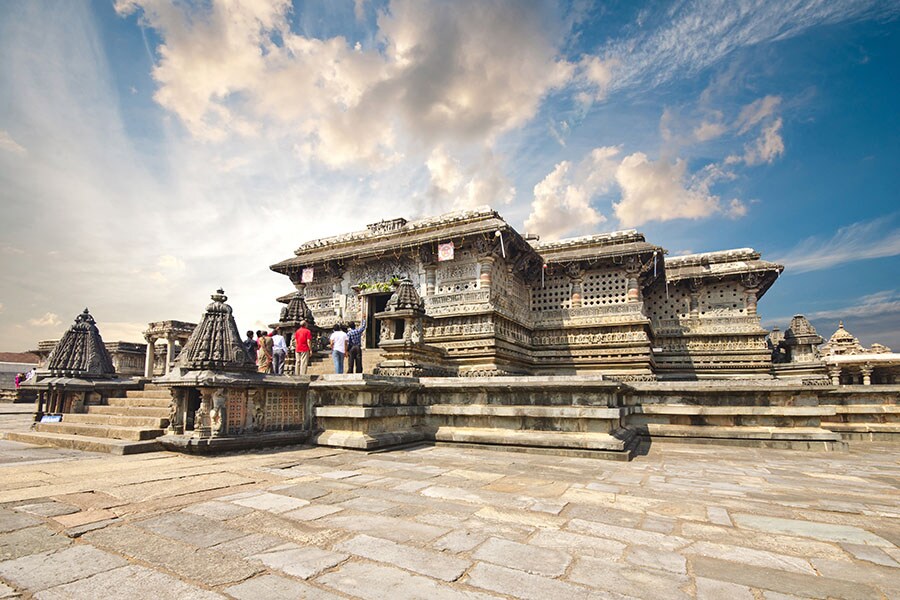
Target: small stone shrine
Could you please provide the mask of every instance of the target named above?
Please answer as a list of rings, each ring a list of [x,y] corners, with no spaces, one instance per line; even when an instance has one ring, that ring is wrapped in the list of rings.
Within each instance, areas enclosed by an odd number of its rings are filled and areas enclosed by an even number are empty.
[[[83,412],[86,404],[102,404],[108,396],[120,394],[128,389],[135,389],[140,385],[132,380],[118,378],[111,359],[94,319],[86,307],[54,347],[47,360],[46,368],[38,369],[34,378],[25,385],[38,393],[35,411],[35,421],[39,421],[46,415],[58,415]]]
[[[165,447],[178,450],[199,451],[302,442],[308,437],[312,421],[311,411],[306,402],[306,387],[309,380],[282,377],[257,373],[255,364],[246,352],[224,292],[220,289],[213,295],[200,323],[194,330],[169,374],[154,380],[155,384],[170,388],[172,397],[168,435],[158,439]]]

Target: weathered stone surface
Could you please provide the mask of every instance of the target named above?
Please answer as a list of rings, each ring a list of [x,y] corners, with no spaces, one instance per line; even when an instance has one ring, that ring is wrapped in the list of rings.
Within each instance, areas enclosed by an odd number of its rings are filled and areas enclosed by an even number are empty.
[[[264,534],[255,533],[227,541],[211,547],[212,550],[226,552],[244,558],[267,551],[273,548],[287,544],[286,539]]]
[[[355,515],[346,515],[340,514],[319,519],[316,523],[327,527],[368,534],[400,543],[412,541],[427,542],[447,533],[449,529],[378,515],[368,515],[363,519]]]
[[[889,567],[900,568],[900,564],[892,558],[883,550],[877,547],[865,545],[848,543],[844,543],[840,545],[848,552],[858,559]]]
[[[133,600],[137,589],[141,596],[158,600],[222,600],[224,596],[189,585],[171,576],[140,566],[132,565],[97,574],[91,577],[49,589],[35,595],[36,600],[102,599],[107,600]]]
[[[707,506],[707,515],[710,522],[719,525],[728,526],[732,526],[733,524],[726,509],[722,507],[712,506]]]
[[[57,533],[48,527],[42,525],[13,531],[8,533],[0,534],[0,560],[8,560],[43,552],[55,550],[68,546],[71,542],[66,536]]]
[[[83,538],[87,543],[130,557],[168,569],[182,577],[213,586],[239,582],[252,576],[262,570],[257,565],[243,561],[225,553],[212,551],[154,535],[138,528],[125,525],[105,529],[87,534]]]
[[[59,502],[52,502],[47,502],[32,504],[22,505],[15,507],[15,511],[25,512],[34,515],[46,517],[51,517],[69,514],[80,511],[78,507],[73,506]]]
[[[345,509],[337,506],[321,505],[314,505],[283,513],[284,517],[301,521],[311,521],[340,512]]]
[[[224,590],[228,595],[239,600],[295,600],[299,599],[312,600],[339,600],[343,598],[336,595],[315,587],[305,582],[269,574],[254,578],[237,585],[229,587]]]
[[[633,543],[672,551],[677,550],[689,544],[689,540],[676,536],[667,535],[590,521],[585,521],[581,519],[573,519],[568,523],[567,528],[578,533],[615,540],[629,544]]]
[[[555,577],[563,574],[572,559],[568,554],[553,549],[539,548],[503,539],[492,537],[479,547],[473,555],[473,558],[506,567],[548,577]]]
[[[244,498],[233,500],[233,503],[246,507],[276,513],[283,513],[301,508],[308,505],[309,501],[285,495],[268,493],[260,493],[260,494]]]
[[[313,547],[300,547],[294,544],[288,544],[273,548],[265,552],[250,556],[251,559],[260,561],[269,568],[280,570],[292,576],[307,579],[335,566],[347,559],[347,555],[323,550]]]
[[[14,589],[0,582],[0,599],[6,599],[19,598],[20,594]]]
[[[41,520],[29,515],[5,510],[0,510],[0,533],[3,533],[31,527],[43,522]]]
[[[692,557],[691,562],[695,576],[730,582],[746,586],[790,594],[806,598],[830,598],[837,597],[848,600],[871,600],[881,598],[881,594],[868,585],[831,578],[794,573],[747,565],[737,566],[733,563],[707,557]]]
[[[475,587],[505,595],[528,600],[545,600],[549,598],[583,599],[596,598],[602,598],[603,594],[596,594],[591,590],[558,580],[522,572],[522,571],[484,563],[477,563],[468,573],[464,582]]]
[[[697,600],[754,600],[755,597],[750,588],[732,583],[714,580],[701,577],[695,579],[697,595]]]
[[[360,535],[337,544],[336,549],[371,560],[390,564],[424,575],[450,582],[454,581],[462,575],[471,563],[468,561],[443,554],[396,543],[389,540],[381,539],[365,535]]]
[[[886,547],[890,547],[894,545],[882,538],[858,527],[826,523],[821,523],[749,514],[735,514],[732,518],[739,527],[775,533],[803,536],[825,541],[838,542],[845,542]]]
[[[250,507],[242,506],[229,502],[211,501],[195,504],[186,507],[181,511],[219,521],[227,521],[233,518],[244,515],[252,511]]]
[[[118,515],[114,511],[103,509],[96,509],[77,512],[69,514],[65,514],[53,517],[54,521],[67,528],[76,527],[107,520],[116,519]]]
[[[436,540],[432,545],[438,550],[457,553],[468,552],[480,544],[487,539],[487,534],[480,534],[469,531],[454,531]]]
[[[529,544],[538,546],[566,551],[578,556],[590,556],[612,560],[619,560],[627,546],[620,542],[603,538],[594,537],[557,530],[541,529],[529,540]]]
[[[728,545],[704,542],[696,542],[682,551],[687,555],[696,554],[737,563],[807,574],[814,575],[815,571],[807,560],[801,558],[776,554],[769,552]]]
[[[689,580],[686,576],[659,570],[624,566],[591,557],[581,557],[575,563],[567,576],[569,580],[589,587],[593,589],[616,593],[622,593],[639,598],[688,599],[688,595],[685,591],[689,584]]]
[[[26,556],[13,560],[0,563],[0,577],[16,586],[33,592],[63,584],[116,568],[128,564],[122,558],[86,545],[78,545],[54,552]]]
[[[414,575],[397,568],[369,563],[347,563],[335,571],[319,576],[315,582],[348,595],[366,600],[383,600],[387,598],[400,598],[412,600],[488,600],[496,597],[453,587],[419,575]]]
[[[150,519],[134,523],[134,525],[161,536],[177,540],[186,543],[203,547],[208,547],[241,537],[245,534],[240,531],[228,528],[221,523],[207,518],[182,512],[174,512]]]
[[[641,546],[632,546],[626,554],[627,561],[637,566],[667,571],[678,574],[686,574],[686,561],[684,557],[677,553]]]

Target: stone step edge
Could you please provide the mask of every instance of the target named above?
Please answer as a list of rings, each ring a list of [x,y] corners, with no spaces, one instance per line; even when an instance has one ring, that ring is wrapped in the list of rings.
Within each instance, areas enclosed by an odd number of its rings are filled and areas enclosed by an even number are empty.
[[[106,453],[116,455],[126,455],[162,451],[162,446],[155,440],[134,441],[109,438],[98,438],[89,436],[34,432],[7,432],[1,435],[5,440],[48,447],[55,447],[90,452]]]

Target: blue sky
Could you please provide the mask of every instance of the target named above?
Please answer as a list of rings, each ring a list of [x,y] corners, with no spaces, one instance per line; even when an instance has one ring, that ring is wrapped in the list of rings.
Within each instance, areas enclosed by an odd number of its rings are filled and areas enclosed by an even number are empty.
[[[634,227],[675,254],[752,246],[787,269],[759,305],[764,325],[786,326],[792,314],[805,312],[827,338],[840,320],[864,342],[900,347],[900,111],[897,100],[900,77],[900,3],[856,0],[678,2],[368,1],[289,2],[285,0],[169,4],[158,0],[0,3],[0,336],[4,350],[23,350],[61,333],[85,305],[94,312],[106,340],[138,340],[146,322],[167,319],[197,320],[214,288],[224,286],[241,327],[258,327],[276,320],[276,297],[291,290],[289,282],[268,270],[305,240],[361,228],[382,218],[415,217],[488,204],[517,228],[553,238]]]

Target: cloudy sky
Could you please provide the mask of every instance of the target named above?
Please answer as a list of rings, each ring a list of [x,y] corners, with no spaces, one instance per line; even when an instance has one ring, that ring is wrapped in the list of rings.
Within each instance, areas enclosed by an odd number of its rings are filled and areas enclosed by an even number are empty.
[[[749,246],[786,265],[785,273],[759,305],[764,324],[786,326],[791,314],[805,312],[827,338],[840,319],[866,343],[900,346],[900,3],[888,0],[748,0],[645,2],[450,0],[341,1],[233,0],[170,3],[162,0],[0,2],[0,350],[20,351],[61,334],[85,305],[91,309],[106,340],[139,340],[147,322],[166,319],[198,320],[212,290],[223,285],[242,329],[275,321],[279,307],[273,298],[292,290],[288,280],[267,270],[308,239],[354,230],[384,218],[415,218],[487,203],[516,227],[547,239],[636,227],[673,255]]]

